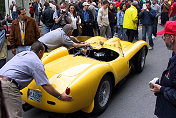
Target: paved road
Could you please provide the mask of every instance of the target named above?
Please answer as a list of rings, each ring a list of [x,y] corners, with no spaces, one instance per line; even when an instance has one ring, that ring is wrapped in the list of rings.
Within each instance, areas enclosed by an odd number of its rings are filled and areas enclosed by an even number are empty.
[[[155,43],[154,49],[149,51],[149,52],[146,59],[146,64],[144,69],[142,73],[133,75],[129,75],[126,79],[127,79],[120,87],[116,87],[113,91],[113,93],[112,98],[108,107],[104,113],[97,117],[98,118],[156,118],[153,114],[155,104],[155,100],[156,98],[153,94],[149,89],[148,82],[155,77],[160,77],[162,73],[162,71],[166,68],[168,60],[168,59],[171,55],[171,52],[166,49],[164,42],[161,38],[161,36],[158,36],[156,40],[154,40],[154,45]],[[80,111],[72,114],[59,114],[43,111],[39,109],[35,108],[32,109],[26,112],[24,112],[24,118],[94,118],[94,117],[84,113]],[[163,29],[163,27],[159,26],[158,25],[159,30]],[[140,35],[141,38],[141,29],[139,33]]]

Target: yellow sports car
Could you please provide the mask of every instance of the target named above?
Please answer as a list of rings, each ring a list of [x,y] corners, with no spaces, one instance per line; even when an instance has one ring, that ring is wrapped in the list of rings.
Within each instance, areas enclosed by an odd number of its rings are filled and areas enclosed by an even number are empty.
[[[144,41],[139,41],[132,43],[125,41],[121,41],[120,39],[116,38],[107,39],[99,36],[95,36],[97,37],[92,37],[87,40],[91,46],[77,49],[73,48],[67,50],[64,46],[56,49],[49,53],[47,53],[43,56],[42,61],[45,65],[45,69],[48,79],[55,89],[62,93],[66,90],[73,97],[73,101],[62,101],[52,96],[45,91],[41,86],[37,86],[34,80],[25,88],[21,92],[22,99],[27,103],[35,107],[48,111],[60,113],[70,113],[75,112],[81,110],[88,113],[92,113],[99,114],[103,112],[107,108],[111,95],[112,88],[118,83],[126,76],[128,75],[131,70],[135,70],[137,72],[141,72],[144,68],[146,56],[148,51],[148,43]]]

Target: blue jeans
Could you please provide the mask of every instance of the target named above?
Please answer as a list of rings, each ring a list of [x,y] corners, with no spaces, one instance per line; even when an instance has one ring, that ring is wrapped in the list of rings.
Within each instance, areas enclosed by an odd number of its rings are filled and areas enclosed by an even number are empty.
[[[53,30],[52,27],[49,27],[45,26],[45,33],[47,33]]]
[[[120,40],[125,40],[126,29],[124,28],[122,27],[124,26],[120,26],[120,28],[117,27],[118,38],[122,39]]]
[[[18,17],[17,12],[12,12],[12,20],[14,20]]]
[[[142,28],[142,40],[146,41],[146,33],[147,35],[149,40],[149,44],[152,48],[154,45],[152,37],[153,27],[152,25],[143,25]]]

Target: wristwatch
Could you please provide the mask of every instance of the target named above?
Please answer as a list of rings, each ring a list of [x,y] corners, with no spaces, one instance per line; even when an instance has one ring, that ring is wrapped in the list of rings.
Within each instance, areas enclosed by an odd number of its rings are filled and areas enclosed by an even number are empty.
[[[62,100],[62,98],[61,93],[57,98],[60,100]]]

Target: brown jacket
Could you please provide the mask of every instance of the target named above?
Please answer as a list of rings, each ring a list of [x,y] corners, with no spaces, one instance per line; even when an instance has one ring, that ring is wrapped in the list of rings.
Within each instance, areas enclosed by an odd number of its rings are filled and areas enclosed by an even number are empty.
[[[25,22],[25,39],[24,46],[30,46],[36,41],[37,41],[40,36],[40,31],[38,26],[36,22],[33,18],[27,16],[27,18]],[[18,18],[16,19],[12,22],[10,36],[9,35],[9,40],[11,47],[12,48],[16,48],[18,46],[22,46],[21,40],[21,36],[19,24]]]

